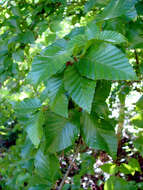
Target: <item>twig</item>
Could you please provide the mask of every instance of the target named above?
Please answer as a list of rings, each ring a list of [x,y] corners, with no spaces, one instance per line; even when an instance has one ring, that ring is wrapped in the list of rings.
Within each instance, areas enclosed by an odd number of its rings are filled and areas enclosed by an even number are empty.
[[[137,66],[138,64],[139,66],[139,62],[138,55],[136,49],[134,49],[135,57]]]
[[[58,190],[62,190],[63,184],[64,186],[65,181],[67,178],[70,172],[70,170],[71,170],[76,158],[79,151],[80,143],[81,143],[81,139],[79,139],[79,143],[77,147],[76,152],[67,170],[62,180],[58,189]]]
[[[66,172],[66,173],[63,178],[61,183],[60,184],[59,188],[58,189],[58,190],[62,190],[63,184],[64,186],[65,181],[67,178],[73,165],[77,155],[74,155],[74,157],[69,166],[67,171]]]
[[[120,154],[122,146],[122,141],[121,143],[122,138],[122,134],[124,126],[125,112],[125,99],[124,102],[121,102],[120,100],[120,107],[119,116],[118,121],[119,119],[118,123],[119,121],[118,125],[117,134],[118,145],[117,156],[117,160],[120,156]]]
[[[140,69],[139,65],[140,65],[137,52],[135,48],[134,51],[136,62],[136,72],[137,76],[140,76]]]

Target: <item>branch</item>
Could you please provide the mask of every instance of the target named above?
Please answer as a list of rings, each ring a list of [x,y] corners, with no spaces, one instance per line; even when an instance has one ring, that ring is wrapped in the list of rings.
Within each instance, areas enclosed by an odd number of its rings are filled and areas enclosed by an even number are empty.
[[[118,122],[119,122],[118,124],[117,135],[118,145],[117,156],[117,160],[119,156],[120,158],[120,154],[122,146],[122,141],[121,143],[122,139],[122,133],[124,126],[125,112],[125,101],[124,99],[124,103],[120,101],[120,108]]]
[[[63,184],[64,186],[65,181],[67,178],[71,170],[76,158],[79,151],[80,143],[81,143],[81,139],[79,139],[79,143],[77,147],[76,152],[67,170],[62,180],[58,189],[58,190],[62,190]]]
[[[139,66],[139,62],[138,55],[136,49],[134,49],[135,57],[137,66],[138,64]]]
[[[139,64],[140,66],[138,55],[136,49],[134,49],[135,58],[136,62],[136,72],[137,76],[140,76],[140,69]]]
[[[67,171],[66,172],[64,176],[58,189],[58,190],[62,190],[63,184],[64,186],[65,181],[67,178],[73,165],[77,155],[74,155],[73,159],[70,164]]]

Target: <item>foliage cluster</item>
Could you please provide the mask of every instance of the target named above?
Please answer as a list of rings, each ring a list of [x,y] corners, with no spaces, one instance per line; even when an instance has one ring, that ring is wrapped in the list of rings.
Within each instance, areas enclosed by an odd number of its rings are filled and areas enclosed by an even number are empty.
[[[1,0],[0,5],[0,117],[0,189],[5,190],[69,190],[91,189],[100,190],[143,190],[143,98],[142,94],[143,90],[142,80],[143,76],[143,0],[40,0]]]

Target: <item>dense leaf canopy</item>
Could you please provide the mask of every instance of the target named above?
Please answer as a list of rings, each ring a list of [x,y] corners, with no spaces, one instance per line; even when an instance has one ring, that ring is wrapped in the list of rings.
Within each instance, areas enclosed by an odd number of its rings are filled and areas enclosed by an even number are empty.
[[[143,189],[143,167],[142,163],[143,159],[143,87],[142,83],[143,73],[143,0],[137,0],[22,0],[1,0],[0,5],[0,117],[0,189],[7,190],[67,190],[94,189],[98,190]]]

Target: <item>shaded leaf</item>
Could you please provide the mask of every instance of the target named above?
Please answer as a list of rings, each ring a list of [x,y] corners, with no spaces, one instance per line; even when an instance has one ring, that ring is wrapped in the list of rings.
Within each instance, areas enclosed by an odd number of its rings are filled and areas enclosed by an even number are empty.
[[[68,92],[69,94],[75,102],[77,104],[82,108],[88,112],[90,113],[91,109],[91,107],[93,99],[96,82],[93,81],[85,78],[80,75],[77,70],[74,66],[72,66],[67,68],[64,74],[64,84],[65,88]]]
[[[133,143],[135,147],[140,153],[143,157],[143,136],[141,133],[133,142]]]
[[[68,117],[68,100],[65,94],[65,91],[63,87],[63,82],[61,77],[54,77],[50,78],[47,82],[44,83],[46,83],[46,87],[42,93],[40,97],[41,100],[43,101],[47,99],[49,100],[49,105],[52,111],[64,117]]]
[[[105,183],[104,188],[104,190],[120,190],[122,189],[127,190],[131,189],[129,190],[137,190],[136,186],[133,184],[131,184],[123,179],[115,176],[111,176]]]
[[[14,106],[15,111],[19,114],[25,114],[30,113],[35,111],[41,107],[41,103],[39,99],[37,98],[29,98],[24,99],[24,100],[20,102],[16,102]]]
[[[27,132],[29,137],[33,144],[37,147],[39,144],[43,134],[43,129],[42,127],[44,120],[42,113],[43,112],[39,112],[35,114],[28,120],[30,121],[27,121],[27,125],[28,125],[26,129]]]
[[[68,116],[68,99],[64,93],[63,94],[61,90],[56,97],[54,101],[51,105],[51,110],[57,114],[59,115],[67,118]]]
[[[78,127],[79,127],[78,118],[75,117],[70,120],[68,120],[53,113],[49,112],[47,113],[46,126],[45,133],[46,135],[47,147],[50,152],[54,152],[63,150],[66,148],[70,146],[74,143],[78,136],[79,131]],[[76,113],[77,117],[79,116]]]
[[[60,89],[62,85],[62,78],[60,77],[52,77],[45,82],[46,87],[42,93],[41,94],[40,99],[43,101],[47,99],[48,97],[51,103],[52,102],[53,102],[55,98],[58,93],[58,92]]]
[[[48,190],[50,189],[46,186],[48,185],[37,185],[32,187],[31,187],[27,190]]]
[[[102,129],[104,128],[99,127],[99,125],[95,118],[85,113],[84,112],[82,119],[82,135],[85,141],[88,146],[97,150],[103,150],[107,152],[114,158],[116,157],[117,147],[117,141],[115,133],[113,131],[106,129],[108,130]]]
[[[21,43],[27,44],[28,43],[33,43],[35,40],[34,35],[32,31],[28,31],[24,33],[22,33],[18,36]]]
[[[104,102],[108,97],[110,93],[111,87],[111,82],[106,80],[101,80],[103,81],[98,81],[96,87],[94,97],[94,101],[99,102]],[[104,90],[104,94],[103,92]]]
[[[59,164],[58,160],[55,155],[51,154],[45,155],[44,154],[41,150],[39,150],[36,155],[35,161],[35,165],[36,171],[40,177],[41,175],[41,177],[46,179],[50,182],[54,182],[52,181],[56,180],[57,176],[59,173]]]
[[[131,119],[131,124],[132,124],[137,127],[142,128],[143,128],[143,115],[141,114],[139,114],[135,116]]]
[[[137,100],[136,106],[138,110],[143,110],[143,96],[141,96],[138,101]]]

